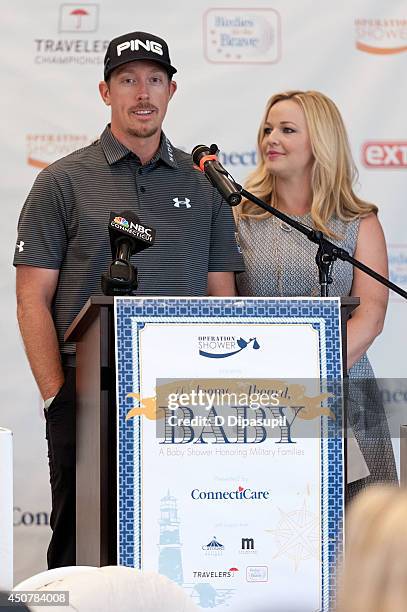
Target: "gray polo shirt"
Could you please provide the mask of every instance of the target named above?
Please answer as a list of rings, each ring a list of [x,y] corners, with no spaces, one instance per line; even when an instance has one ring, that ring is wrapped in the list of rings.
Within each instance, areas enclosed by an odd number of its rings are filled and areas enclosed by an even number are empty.
[[[58,283],[53,303],[53,315],[62,352],[74,353],[74,344],[63,343],[63,335],[90,295],[101,294],[101,273],[107,271],[112,259],[108,230],[110,211],[134,210],[141,222],[157,230],[154,246],[132,257],[132,263],[138,268],[139,280],[138,295],[203,296],[207,294],[207,274],[212,271],[242,271],[244,266],[235,241],[235,229],[231,211],[201,172],[193,168],[191,156],[175,148],[162,133],[159,151],[148,164],[142,166],[138,157],[114,138],[108,125],[98,141],[55,162],[39,173],[23,207],[19,220],[17,245],[13,263],[60,270]]]

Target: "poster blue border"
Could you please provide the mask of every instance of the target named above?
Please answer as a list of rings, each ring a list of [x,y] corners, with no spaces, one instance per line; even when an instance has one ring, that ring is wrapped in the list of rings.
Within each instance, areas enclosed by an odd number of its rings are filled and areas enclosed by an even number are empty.
[[[141,539],[134,529],[136,511],[140,525],[141,506],[134,497],[135,486],[141,496],[141,476],[128,467],[134,465],[134,453],[139,453],[139,466],[141,466],[140,416],[125,425],[126,395],[139,388],[139,380],[134,381],[134,372],[139,379],[138,363],[134,368],[133,357],[133,329],[135,323],[139,331],[148,320],[164,324],[170,320],[195,323],[210,319],[212,323],[235,323],[242,320],[246,323],[270,323],[274,319],[300,324],[310,322],[319,333],[320,345],[320,360],[325,359],[327,392],[335,390],[336,405],[330,406],[335,413],[336,419],[327,419],[327,435],[321,438],[321,456],[326,459],[322,461],[321,482],[321,501],[323,521],[327,521],[328,545],[322,548],[322,574],[321,578],[322,610],[328,610],[336,591],[336,565],[343,518],[343,494],[344,486],[342,424],[342,409],[341,400],[337,393],[337,385],[342,376],[340,311],[339,298],[304,298],[300,299],[270,298],[263,299],[251,298],[126,298],[115,298],[116,357],[117,361],[118,435],[118,563],[129,567],[141,567]],[[324,325],[325,355],[321,344],[321,321]],[[328,552],[327,565],[323,556],[325,548]],[[135,535],[140,545],[135,553]],[[135,351],[138,356],[138,332]]]

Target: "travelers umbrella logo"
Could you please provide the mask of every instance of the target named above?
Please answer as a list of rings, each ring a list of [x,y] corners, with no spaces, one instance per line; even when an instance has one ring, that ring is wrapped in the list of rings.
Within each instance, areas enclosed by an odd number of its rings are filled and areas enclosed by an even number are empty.
[[[355,45],[358,50],[367,53],[377,55],[392,55],[407,51],[407,19],[403,18],[359,18],[355,20]]]
[[[59,27],[59,32],[93,32],[97,30],[98,26],[98,14],[99,8],[98,4],[63,4],[60,6]]]

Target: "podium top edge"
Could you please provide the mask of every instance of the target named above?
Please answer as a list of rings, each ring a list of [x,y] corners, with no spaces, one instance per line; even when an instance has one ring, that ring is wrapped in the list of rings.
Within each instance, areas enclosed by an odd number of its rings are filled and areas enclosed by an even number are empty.
[[[90,297],[64,334],[64,338],[65,342],[76,342],[80,337],[84,330],[97,314],[101,307],[113,308],[114,300],[114,296],[106,296],[96,295]],[[200,297],[204,299],[224,299],[221,297],[211,296],[133,296],[140,299],[180,299],[184,298],[189,299],[196,299]],[[358,297],[345,296],[340,298],[341,304],[349,313],[359,305],[360,301]],[[274,296],[258,298],[255,296],[225,296],[225,299],[230,299],[235,301],[249,299],[272,299]],[[306,299],[312,296],[292,296],[292,300],[300,298]],[[329,296],[326,298],[316,296],[317,299],[331,299],[338,296]],[[291,299],[287,297],[277,299]]]

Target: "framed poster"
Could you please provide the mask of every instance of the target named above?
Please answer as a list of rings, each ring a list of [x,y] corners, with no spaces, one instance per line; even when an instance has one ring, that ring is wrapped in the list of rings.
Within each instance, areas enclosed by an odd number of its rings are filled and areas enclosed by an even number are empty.
[[[339,298],[235,298],[119,298],[115,299],[118,427],[118,558],[120,564],[163,573],[184,587],[199,607],[235,611],[273,610],[281,612],[328,610],[335,593],[335,562],[341,546],[340,538],[344,495],[342,421],[340,303]]]

